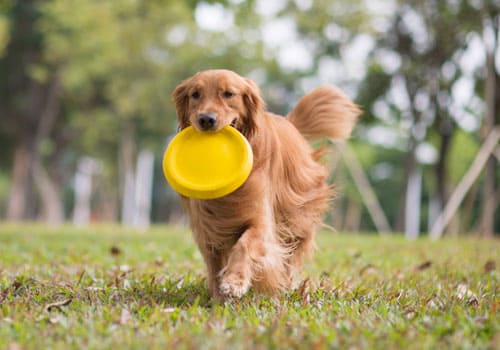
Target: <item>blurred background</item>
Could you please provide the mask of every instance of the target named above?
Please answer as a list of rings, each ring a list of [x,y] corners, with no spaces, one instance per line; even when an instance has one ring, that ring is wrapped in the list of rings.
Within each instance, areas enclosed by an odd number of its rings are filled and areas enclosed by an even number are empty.
[[[325,221],[340,231],[403,232],[407,237],[470,234],[492,236],[500,231],[499,199],[500,195],[499,145],[500,101],[500,55],[499,42],[500,2],[496,0],[298,0],[210,1],[180,0],[0,0],[0,219],[8,221],[38,221],[54,224],[72,222],[78,225],[99,222],[117,222],[142,228],[156,222],[186,223],[175,194],[166,184],[161,169],[161,157],[169,139],[176,133],[176,117],[170,95],[177,84],[198,71],[211,68],[229,68],[258,82],[269,110],[285,115],[303,94],[322,84],[338,85],[365,110],[351,140],[345,146],[333,145],[325,160],[331,171],[331,179],[338,187],[338,195]]]

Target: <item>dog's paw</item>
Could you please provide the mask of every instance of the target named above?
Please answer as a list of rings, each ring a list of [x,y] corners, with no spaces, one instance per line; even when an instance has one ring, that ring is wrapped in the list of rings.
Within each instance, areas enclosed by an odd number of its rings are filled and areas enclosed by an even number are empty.
[[[237,272],[230,272],[223,270],[221,272],[219,290],[220,294],[225,297],[241,298],[249,290],[251,283],[250,278],[246,277],[243,273]]]

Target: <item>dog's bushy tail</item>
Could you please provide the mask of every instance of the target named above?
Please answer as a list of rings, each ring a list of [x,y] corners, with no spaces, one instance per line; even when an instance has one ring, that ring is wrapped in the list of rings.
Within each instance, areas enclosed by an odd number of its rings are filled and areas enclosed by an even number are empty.
[[[355,104],[338,89],[331,86],[322,86],[303,96],[287,117],[290,121],[307,140],[314,140],[323,138],[344,139],[349,137],[358,117],[362,110]]]

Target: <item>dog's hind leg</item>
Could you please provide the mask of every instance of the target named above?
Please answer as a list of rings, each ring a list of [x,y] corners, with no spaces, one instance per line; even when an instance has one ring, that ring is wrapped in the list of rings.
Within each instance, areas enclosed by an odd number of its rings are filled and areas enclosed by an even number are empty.
[[[207,267],[207,275],[208,289],[210,294],[213,298],[221,300],[223,298],[220,293],[218,287],[218,274],[222,267],[222,263],[220,253],[216,251],[213,251],[209,249],[200,249]]]

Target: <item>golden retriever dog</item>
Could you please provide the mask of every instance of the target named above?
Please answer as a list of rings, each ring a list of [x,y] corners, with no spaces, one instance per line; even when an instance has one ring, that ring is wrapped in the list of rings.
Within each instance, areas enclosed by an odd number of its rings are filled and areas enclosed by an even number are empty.
[[[302,97],[286,118],[267,112],[259,89],[254,82],[229,70],[207,70],[197,74],[178,85],[173,93],[180,129],[191,126],[203,132],[215,132],[231,124],[246,137],[252,147],[254,160],[250,176],[240,188],[226,196],[217,199],[203,200],[181,197],[182,204],[189,216],[193,234],[207,267],[209,292],[215,299],[240,298],[252,287],[256,291],[271,294],[291,288],[294,276],[301,267],[304,257],[310,256],[314,248],[315,232],[321,223],[322,215],[327,209],[333,190],[326,184],[327,170],[318,160],[321,152],[314,151],[307,141],[322,138],[343,139],[349,137],[360,112],[359,108],[336,88],[327,86],[321,87]]]

